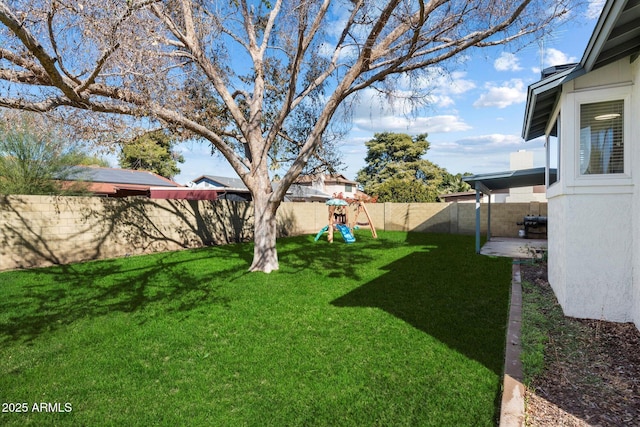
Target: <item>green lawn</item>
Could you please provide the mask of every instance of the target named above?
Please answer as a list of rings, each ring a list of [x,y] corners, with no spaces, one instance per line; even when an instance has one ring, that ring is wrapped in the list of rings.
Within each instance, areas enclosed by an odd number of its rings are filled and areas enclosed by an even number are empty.
[[[27,403],[28,413],[0,413],[0,425],[103,425],[304,426],[495,426],[499,400],[512,261],[475,255],[473,237],[384,231],[376,241],[363,229],[356,233],[357,242],[348,246],[337,237],[333,245],[309,235],[278,240],[280,270],[267,275],[247,272],[253,246],[244,244],[0,274],[0,399],[4,410],[16,409],[11,403]],[[44,401],[54,413],[34,412],[33,405]]]

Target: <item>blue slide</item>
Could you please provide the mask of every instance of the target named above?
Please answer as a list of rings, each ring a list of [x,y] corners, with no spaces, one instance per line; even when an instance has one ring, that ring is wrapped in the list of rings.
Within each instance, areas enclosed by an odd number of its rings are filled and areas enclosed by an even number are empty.
[[[352,243],[356,241],[355,237],[353,235],[350,230],[346,225],[342,224],[337,224],[336,226],[338,230],[342,235],[343,238],[346,243]]]
[[[328,231],[329,226],[328,225],[324,227],[319,231],[314,240],[317,241],[318,241],[324,232]]]

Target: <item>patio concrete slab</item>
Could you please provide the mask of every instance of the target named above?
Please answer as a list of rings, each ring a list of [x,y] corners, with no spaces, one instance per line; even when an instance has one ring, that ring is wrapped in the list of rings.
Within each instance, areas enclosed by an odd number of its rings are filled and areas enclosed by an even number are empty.
[[[534,254],[540,255],[540,252],[547,249],[547,239],[528,239],[520,238],[498,237],[492,237],[481,249],[480,253],[484,255],[504,257],[515,258],[533,258]]]

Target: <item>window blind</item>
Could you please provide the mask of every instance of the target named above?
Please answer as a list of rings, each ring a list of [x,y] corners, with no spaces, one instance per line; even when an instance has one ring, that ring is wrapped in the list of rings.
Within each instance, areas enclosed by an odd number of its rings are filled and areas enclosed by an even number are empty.
[[[624,172],[624,101],[620,100],[584,104],[580,104],[580,174],[608,174]]]

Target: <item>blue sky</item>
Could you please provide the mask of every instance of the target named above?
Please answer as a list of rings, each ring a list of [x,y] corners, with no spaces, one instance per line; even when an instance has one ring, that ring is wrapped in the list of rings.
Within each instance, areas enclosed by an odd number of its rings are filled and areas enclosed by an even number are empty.
[[[362,101],[355,110],[351,131],[339,146],[343,161],[347,168],[341,173],[353,180],[363,166],[366,153],[365,142],[373,138],[375,132],[400,132],[412,135],[427,133],[431,145],[426,158],[453,173],[482,173],[509,170],[509,154],[522,149],[534,152],[534,167],[544,166],[544,153],[543,140],[525,142],[520,138],[528,85],[540,80],[541,67],[580,61],[603,5],[603,0],[591,0],[587,11],[575,16],[540,43],[535,43],[515,52],[506,47],[474,51],[446,78],[435,68],[431,79],[425,79],[424,88],[428,91],[431,102],[416,114],[403,114],[401,101],[391,109],[387,102],[374,99],[373,91],[362,93]],[[238,176],[221,156],[211,156],[208,144],[187,142],[177,147],[187,161],[180,165],[181,172],[175,179],[178,183],[185,184],[201,175]]]

